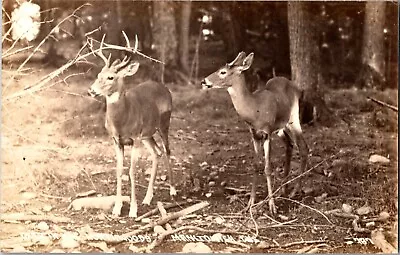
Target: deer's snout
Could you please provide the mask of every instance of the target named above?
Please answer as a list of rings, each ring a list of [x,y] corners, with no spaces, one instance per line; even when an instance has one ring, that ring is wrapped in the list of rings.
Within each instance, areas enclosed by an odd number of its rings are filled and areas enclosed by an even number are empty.
[[[207,89],[212,88],[212,83],[206,78],[201,81],[202,89]]]
[[[88,95],[92,97],[96,97],[100,95],[96,92],[96,91],[91,88],[89,88],[87,92]]]

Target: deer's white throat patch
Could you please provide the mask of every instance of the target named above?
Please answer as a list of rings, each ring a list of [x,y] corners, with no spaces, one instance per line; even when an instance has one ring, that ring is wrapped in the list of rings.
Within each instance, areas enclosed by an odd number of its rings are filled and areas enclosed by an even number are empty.
[[[231,96],[235,96],[235,92],[233,88],[231,87],[230,86],[227,90],[228,92]]]
[[[118,101],[120,97],[120,93],[118,92],[114,92],[112,95],[108,96],[107,97],[107,103],[114,103]]]

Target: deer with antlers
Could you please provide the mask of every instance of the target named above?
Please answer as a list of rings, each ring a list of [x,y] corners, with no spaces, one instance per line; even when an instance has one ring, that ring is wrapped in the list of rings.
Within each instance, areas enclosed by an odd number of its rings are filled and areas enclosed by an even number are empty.
[[[103,54],[104,36],[101,41],[99,49],[93,50],[93,39],[89,45],[90,49],[104,61],[104,66],[91,86],[87,93],[93,96],[104,96],[106,99],[107,111],[106,109],[105,127],[113,139],[116,153],[117,163],[116,173],[117,181],[117,196],[112,214],[115,216],[119,216],[121,212],[122,202],[122,180],[124,153],[124,145],[132,145],[132,149],[129,172],[131,187],[131,199],[130,204],[129,217],[137,217],[137,204],[135,190],[135,185],[136,163],[138,159],[138,153],[135,152],[135,144],[136,140],[141,141],[145,147],[150,153],[152,161],[151,173],[147,191],[143,203],[149,205],[153,196],[153,191],[159,158],[164,154],[165,164],[169,171],[170,191],[171,196],[176,195],[176,190],[173,184],[173,177],[172,170],[170,166],[170,153],[168,136],[172,106],[172,100],[171,93],[165,85],[154,81],[147,81],[140,84],[131,89],[127,89],[127,86],[124,81],[124,77],[135,75],[139,67],[139,62],[131,62],[130,57],[125,56],[122,61],[117,59],[110,65],[111,53],[107,59]],[[129,54],[137,53],[137,37],[136,39],[135,48],[131,48],[127,36],[123,33],[127,43],[127,47],[107,44],[105,48],[110,49],[122,50],[131,53]],[[163,152],[154,139],[155,132],[160,135],[163,148]]]

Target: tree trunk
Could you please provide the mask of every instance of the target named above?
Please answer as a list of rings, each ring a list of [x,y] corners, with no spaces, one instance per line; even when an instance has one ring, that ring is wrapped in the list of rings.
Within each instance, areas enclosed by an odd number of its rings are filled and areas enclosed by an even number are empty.
[[[161,81],[164,82],[164,68],[169,68],[173,69],[177,68],[178,64],[178,43],[175,17],[174,2],[170,1],[153,1],[153,25],[152,29],[153,37],[153,43],[154,49],[156,53],[157,58],[165,63],[162,68]]]
[[[188,73],[190,69],[189,66],[190,66],[189,61],[189,47],[190,29],[190,25],[191,5],[191,1],[187,1],[183,2],[180,2],[181,6],[181,16],[179,40],[179,50],[180,66],[185,73]]]
[[[323,96],[319,88],[319,82],[321,78],[319,67],[320,65],[318,41],[318,35],[316,27],[317,22],[315,19],[316,15],[311,12],[313,7],[310,3],[302,2],[288,2],[288,18],[290,45],[290,53],[292,80],[304,91],[300,112],[303,122],[317,121],[325,125],[330,125],[331,115],[324,101]]]
[[[385,81],[385,65],[384,42],[385,6],[386,8],[386,4],[383,0],[382,2],[366,2],[366,9],[364,27],[363,47],[362,54],[362,70],[358,81],[359,85],[369,87],[381,87]]]

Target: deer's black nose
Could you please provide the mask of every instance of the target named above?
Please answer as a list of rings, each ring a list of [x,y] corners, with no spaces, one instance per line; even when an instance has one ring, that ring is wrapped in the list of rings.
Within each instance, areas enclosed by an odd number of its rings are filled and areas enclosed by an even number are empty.
[[[211,86],[213,85],[205,80],[207,79],[203,79],[201,82],[202,88],[205,89],[213,87]]]
[[[93,90],[89,88],[87,92],[88,96],[95,97],[99,95]]]

